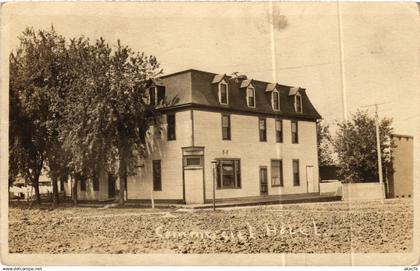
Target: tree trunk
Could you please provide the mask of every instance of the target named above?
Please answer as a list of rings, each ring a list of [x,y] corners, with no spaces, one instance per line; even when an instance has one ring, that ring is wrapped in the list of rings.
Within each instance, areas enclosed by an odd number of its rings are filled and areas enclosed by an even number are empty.
[[[73,198],[73,205],[76,206],[77,206],[77,192],[78,178],[75,176],[74,175],[73,180],[74,180],[72,188],[73,192],[72,194]]]
[[[58,206],[59,202],[58,184],[58,182],[57,177],[53,177],[52,180],[53,195],[52,196],[53,202],[53,206],[54,208]]]
[[[124,205],[125,197],[125,187],[126,171],[126,167],[125,158],[120,158],[119,161],[119,201],[120,205]]]
[[[125,150],[125,148],[120,148],[119,155],[119,204],[123,206],[125,201],[125,186],[126,188],[125,182],[126,184],[127,168]]]
[[[68,180],[67,176],[64,175],[60,177],[60,183],[61,189],[63,193],[63,198],[65,202],[66,200],[66,193],[65,182],[66,184],[65,180],[67,179]]]
[[[32,184],[34,188],[35,196],[35,203],[38,205],[42,204],[41,203],[40,193],[39,188],[39,176],[33,179]]]

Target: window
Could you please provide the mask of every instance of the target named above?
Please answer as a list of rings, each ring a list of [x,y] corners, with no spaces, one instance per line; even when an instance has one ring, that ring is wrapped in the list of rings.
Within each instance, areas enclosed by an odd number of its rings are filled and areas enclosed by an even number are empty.
[[[217,173],[217,187],[218,189],[241,188],[240,162],[240,160],[238,159],[234,159],[230,160],[218,160],[216,169]]]
[[[93,183],[93,190],[95,191],[99,191],[99,176],[98,178],[97,174],[95,174],[92,179]]]
[[[220,83],[219,86],[219,102],[222,104],[228,104],[228,85],[225,83]]]
[[[202,166],[202,161],[201,157],[186,157],[185,160],[185,167],[195,167]]]
[[[262,118],[260,118],[259,121],[259,135],[260,141],[267,141],[266,132],[266,119]]]
[[[157,105],[158,103],[158,98],[157,87],[151,87],[149,90],[150,104]]]
[[[296,112],[301,113],[302,113],[302,98],[300,94],[299,93],[295,95],[295,108]]]
[[[161,185],[161,160],[153,160],[153,191],[160,191],[162,190]]]
[[[278,143],[282,143],[283,141],[283,131],[282,127],[283,125],[282,120],[278,119],[276,120],[275,121],[276,138],[276,142]]]
[[[298,142],[298,125],[297,121],[291,121],[291,131],[292,139],[292,143],[297,144]]]
[[[271,170],[272,186],[283,186],[283,167],[282,160],[272,160],[271,163]]]
[[[293,185],[295,186],[299,186],[300,184],[299,167],[299,160],[293,160]]]
[[[86,177],[81,174],[78,174],[75,176],[76,180],[80,182],[80,191],[86,191]]]
[[[231,128],[230,119],[230,115],[224,115],[223,113],[222,118],[222,139],[225,140],[230,140],[231,138]]]
[[[175,140],[176,138],[175,127],[176,129],[175,114],[168,114],[167,117],[167,139],[170,140]]]
[[[280,110],[280,101],[279,92],[276,90],[275,89],[272,93],[272,104],[273,110],[278,110],[276,111]]]
[[[247,105],[250,107],[255,107],[255,89],[252,87],[248,87],[247,90]]]

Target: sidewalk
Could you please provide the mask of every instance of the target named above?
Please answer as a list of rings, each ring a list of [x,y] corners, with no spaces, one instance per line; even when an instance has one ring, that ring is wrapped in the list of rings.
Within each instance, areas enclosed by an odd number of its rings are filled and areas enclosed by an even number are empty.
[[[270,205],[279,204],[307,203],[314,202],[323,202],[342,201],[342,196],[337,196],[333,193],[315,194],[306,194],[298,195],[300,194],[286,195],[271,195],[254,197],[223,199],[224,200],[216,199],[216,208],[244,206]],[[151,201],[145,200],[129,200],[125,202],[123,207],[119,206],[115,201],[79,201],[76,207],[87,208],[151,208],[152,206]],[[208,209],[213,208],[212,199],[207,199],[205,204],[191,204],[167,203],[155,203],[154,206],[157,209]],[[70,200],[60,202],[59,208],[71,207],[74,205]],[[43,202],[40,208],[51,208],[52,204],[51,202]],[[30,204],[28,202],[24,202],[14,202],[14,206]]]
[[[216,208],[243,206],[263,205],[284,204],[300,203],[319,202],[324,202],[341,201],[343,197],[334,195],[334,193],[327,193],[323,194],[304,194],[300,195],[296,194],[290,195],[274,195],[264,196],[233,199],[216,200]],[[211,200],[207,199],[205,204],[173,204],[155,203],[155,208],[174,208],[197,209],[205,209],[214,208]],[[151,208],[151,203],[142,202],[142,203],[137,202],[128,200],[123,207],[130,208]]]

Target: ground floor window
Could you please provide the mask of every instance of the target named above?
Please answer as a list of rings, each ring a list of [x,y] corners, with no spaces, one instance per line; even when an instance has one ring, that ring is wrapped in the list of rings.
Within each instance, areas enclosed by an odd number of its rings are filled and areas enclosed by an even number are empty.
[[[160,191],[162,190],[161,185],[161,160],[153,160],[153,190],[156,191]]]
[[[76,182],[80,183],[80,191],[86,191],[86,177],[83,175],[79,173],[78,172],[75,176],[75,178]]]
[[[282,160],[272,160],[271,163],[271,172],[272,186],[283,186],[283,169]]]
[[[294,186],[299,186],[300,184],[299,167],[299,160],[295,159],[294,161],[293,159],[293,182]]]
[[[99,178],[96,174],[96,172],[92,179],[93,183],[93,190],[95,191],[99,191]]]
[[[240,160],[238,159],[219,159],[221,160],[217,160],[217,187],[218,189],[241,188]]]

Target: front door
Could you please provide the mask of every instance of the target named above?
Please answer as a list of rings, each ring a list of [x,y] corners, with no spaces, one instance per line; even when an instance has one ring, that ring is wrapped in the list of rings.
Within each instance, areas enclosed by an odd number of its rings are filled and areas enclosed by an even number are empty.
[[[268,188],[267,167],[260,167],[260,194],[263,195],[268,195]]]
[[[314,174],[314,167],[312,166],[307,166],[306,168],[307,186],[307,191],[308,193],[315,192]]]
[[[195,204],[204,203],[204,187],[203,180],[204,176],[203,171],[203,156],[184,156],[184,166],[185,196],[185,200],[186,204]]]

